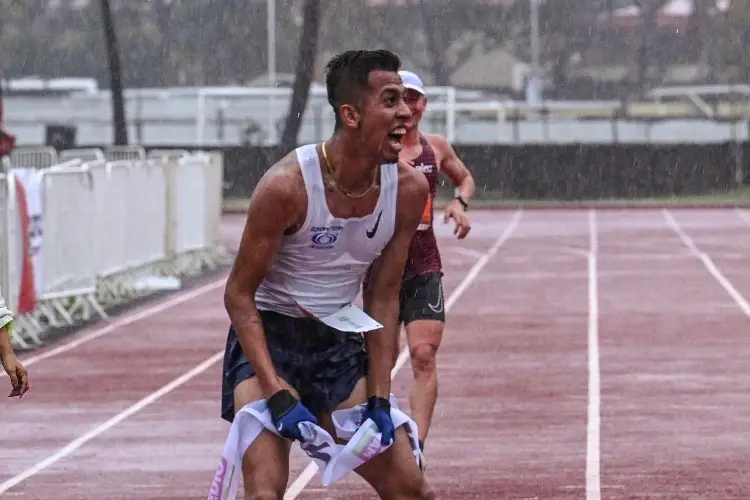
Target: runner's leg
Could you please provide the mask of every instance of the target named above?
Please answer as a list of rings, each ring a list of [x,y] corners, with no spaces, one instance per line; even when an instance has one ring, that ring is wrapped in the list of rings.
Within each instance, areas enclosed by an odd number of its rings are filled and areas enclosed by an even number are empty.
[[[281,438],[264,429],[243,455],[242,469],[245,492],[245,500],[281,500],[284,495],[288,481],[289,473],[289,455],[292,441]],[[252,377],[241,382],[235,390],[235,407],[239,409],[249,403],[264,398],[256,378]],[[289,387],[287,388],[297,397],[296,391]]]
[[[436,355],[441,341],[444,323],[434,320],[417,320],[406,325],[406,331],[409,344],[414,381],[410,395],[410,406],[413,419],[418,426],[418,433],[420,442],[423,446],[428,435],[438,395],[438,377],[436,361]]]
[[[409,348],[414,381],[410,395],[410,405],[412,417],[417,425],[420,443],[423,447],[429,431],[438,395],[438,379],[436,357],[442,338],[445,320],[444,299],[440,274],[432,273],[417,277],[407,283],[403,317]]]
[[[382,454],[375,457],[359,467],[354,471],[369,483],[383,500],[431,500],[435,498],[434,493],[429,486],[422,472],[417,465],[408,436],[404,428],[400,427],[396,432],[394,444]],[[366,379],[362,377],[356,385],[349,398],[334,409],[341,409],[350,408],[367,401]],[[335,430],[329,413],[318,416],[319,422],[328,432],[335,436]]]
[[[242,461],[242,470],[245,493],[245,500],[282,499],[287,485],[289,473],[289,453],[292,442],[279,437],[264,429],[244,454]],[[233,327],[228,334],[224,363],[222,389],[222,418],[231,422],[237,411],[252,402],[265,399],[252,367],[245,356],[239,343]],[[292,393],[299,398],[298,393],[290,384],[285,384]],[[266,317],[264,324],[267,330],[274,330]]]

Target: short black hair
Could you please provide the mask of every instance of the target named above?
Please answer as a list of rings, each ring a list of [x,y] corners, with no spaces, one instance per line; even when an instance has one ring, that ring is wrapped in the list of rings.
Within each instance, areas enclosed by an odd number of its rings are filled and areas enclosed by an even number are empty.
[[[340,129],[340,118],[339,109],[342,104],[359,103],[363,93],[368,89],[368,81],[370,72],[379,70],[386,71],[398,72],[401,67],[401,60],[395,53],[380,48],[379,50],[352,50],[341,53],[333,57],[326,66],[326,82],[328,101],[334,110],[335,118],[335,128]]]

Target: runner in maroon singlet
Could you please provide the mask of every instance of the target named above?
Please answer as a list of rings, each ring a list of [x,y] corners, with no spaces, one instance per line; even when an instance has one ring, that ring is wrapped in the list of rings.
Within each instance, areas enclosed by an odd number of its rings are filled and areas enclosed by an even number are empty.
[[[415,158],[402,157],[427,177],[430,187],[430,195],[420,223],[411,243],[405,269],[404,277],[405,281],[428,274],[441,273],[442,265],[440,255],[432,225],[434,214],[433,201],[436,195],[438,175],[438,163],[434,152],[428,141],[423,135],[419,134],[418,137],[421,154]]]
[[[433,202],[435,198],[439,172],[443,172],[456,187],[457,198],[447,206],[444,213],[444,222],[455,220],[454,234],[460,239],[465,238],[471,229],[466,211],[475,191],[475,184],[471,175],[446,139],[438,135],[422,135],[419,130],[419,123],[427,103],[424,87],[420,78],[411,72],[401,70],[400,74],[406,90],[405,101],[412,111],[412,116],[406,125],[407,133],[402,140],[403,148],[399,155],[401,159],[423,172],[427,177],[430,187],[430,196],[425,207],[422,220],[412,240],[405,268],[400,297],[400,320],[405,326],[415,381],[410,396],[412,417],[418,426],[420,443],[422,449],[428,433],[437,397],[438,387],[436,365],[436,354],[439,347],[444,327],[445,319],[441,258],[433,228],[434,214]]]

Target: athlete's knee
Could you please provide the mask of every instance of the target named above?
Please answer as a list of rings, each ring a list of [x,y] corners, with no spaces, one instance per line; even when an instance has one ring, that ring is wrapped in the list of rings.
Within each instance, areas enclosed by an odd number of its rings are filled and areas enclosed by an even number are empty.
[[[422,475],[413,484],[405,485],[405,488],[401,489],[401,493],[398,499],[409,500],[435,500],[435,494]]]
[[[379,491],[380,498],[386,500],[433,500],[437,497],[422,475],[412,477],[408,481],[391,481],[389,485],[383,490]]]
[[[251,492],[246,490],[245,495],[245,500],[283,500],[284,494],[283,488],[281,492],[268,490],[258,491]]]
[[[420,498],[424,500],[434,500],[436,499],[436,495],[434,491],[427,485],[425,483],[425,486],[421,493],[421,494]]]
[[[426,481],[423,481],[422,485],[418,494],[418,496],[414,497],[420,500],[435,500],[436,496],[435,492],[429,486]]]
[[[288,475],[283,465],[279,464],[275,467],[266,465],[262,466],[256,459],[252,464],[245,462],[244,480],[245,496],[245,500],[280,500],[283,498],[288,480]]]
[[[276,491],[249,491],[245,490],[245,500],[282,500],[284,497],[284,493],[283,491],[280,493]]]
[[[253,475],[255,477],[248,477],[248,474],[245,474],[244,488],[245,490],[245,500],[280,500],[284,497],[288,476],[278,473],[270,473],[260,477]]]
[[[415,374],[420,375],[429,375],[434,373],[437,368],[436,360],[437,346],[429,343],[424,343],[413,347],[411,350],[412,363]]]
[[[288,480],[289,470],[289,454],[290,446],[288,442],[269,432],[264,429],[245,452],[243,456],[242,468],[245,492],[245,499],[262,500],[283,498]]]

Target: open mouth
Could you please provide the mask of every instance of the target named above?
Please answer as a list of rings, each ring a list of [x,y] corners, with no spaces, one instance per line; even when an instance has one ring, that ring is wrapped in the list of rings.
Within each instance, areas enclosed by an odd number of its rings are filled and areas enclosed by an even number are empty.
[[[406,133],[406,129],[402,126],[391,131],[388,135],[388,141],[391,147],[399,151],[402,147],[402,141],[403,137]]]

